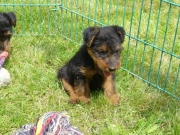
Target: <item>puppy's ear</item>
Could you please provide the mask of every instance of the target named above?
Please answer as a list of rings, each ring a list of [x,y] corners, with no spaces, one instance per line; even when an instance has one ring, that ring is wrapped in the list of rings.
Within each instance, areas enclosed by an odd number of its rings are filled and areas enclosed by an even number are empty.
[[[7,13],[3,13],[3,14],[11,23],[15,28],[16,26],[16,16],[13,12],[9,12]]]
[[[112,26],[120,37],[121,41],[122,44],[124,41],[125,35],[125,31],[123,27],[116,26]]]
[[[85,29],[83,33],[84,44],[85,43],[89,48],[93,42],[93,41],[95,38],[99,33],[99,27],[90,27],[86,29]]]

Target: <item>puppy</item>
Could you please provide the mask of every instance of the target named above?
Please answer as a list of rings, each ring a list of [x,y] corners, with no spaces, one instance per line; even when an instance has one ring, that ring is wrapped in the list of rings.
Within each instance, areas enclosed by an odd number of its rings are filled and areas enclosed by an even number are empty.
[[[12,12],[7,12],[9,13],[4,12],[2,13],[0,13],[0,57],[2,57],[2,55],[8,55],[8,54],[10,51],[10,40],[12,36],[13,32],[12,30],[12,26],[16,27],[16,17],[14,13]]]
[[[123,27],[115,26],[108,26],[104,27],[90,27],[84,30],[83,36],[84,42],[77,53],[71,58],[69,62],[58,70],[58,77],[62,82],[64,88],[68,93],[70,97],[70,103],[76,103],[80,102],[90,103],[90,91],[94,89],[101,88],[104,90],[104,94],[112,105],[119,104],[120,100],[119,96],[116,90],[115,81],[115,71],[119,69],[121,65],[120,56],[121,52],[123,49],[122,44],[124,41],[125,35],[125,31]]]

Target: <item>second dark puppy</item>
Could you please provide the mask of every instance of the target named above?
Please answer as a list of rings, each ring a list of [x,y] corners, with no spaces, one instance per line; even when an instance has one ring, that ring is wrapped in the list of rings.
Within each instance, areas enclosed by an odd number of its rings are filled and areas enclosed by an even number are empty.
[[[105,95],[109,101],[113,105],[119,103],[120,99],[118,94],[116,90],[115,81],[115,71],[120,68],[121,64],[120,57],[121,51],[123,50],[122,43],[124,42],[125,32],[123,28],[118,26],[109,26],[105,27],[92,27],[85,29],[83,35],[84,43],[79,50],[71,59],[67,64],[60,68],[58,74],[58,78],[61,80],[65,90],[69,93],[70,97],[70,103],[77,103],[80,101],[87,103],[90,101],[90,90],[92,89],[103,88]]]
[[[12,31],[12,26],[16,27],[16,17],[14,13],[12,12],[2,12],[4,13],[0,13],[0,54],[5,51],[5,52],[9,52],[11,47],[10,46],[10,40],[12,36],[13,32]]]

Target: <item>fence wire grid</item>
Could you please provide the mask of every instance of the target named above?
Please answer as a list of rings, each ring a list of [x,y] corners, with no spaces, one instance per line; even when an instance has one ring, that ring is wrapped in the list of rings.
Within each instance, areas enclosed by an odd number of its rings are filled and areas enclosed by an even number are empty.
[[[177,99],[180,100],[180,23],[180,0],[110,0],[108,1],[102,0],[31,0],[27,1],[23,0],[5,0],[0,2],[0,12],[14,11],[17,17],[18,24],[14,31],[14,36],[56,36],[60,35],[76,44],[81,44],[82,40],[82,32],[86,27],[93,26],[120,25],[124,27],[126,31],[126,37],[124,45],[123,60],[122,58],[123,65],[122,69],[127,72]]]

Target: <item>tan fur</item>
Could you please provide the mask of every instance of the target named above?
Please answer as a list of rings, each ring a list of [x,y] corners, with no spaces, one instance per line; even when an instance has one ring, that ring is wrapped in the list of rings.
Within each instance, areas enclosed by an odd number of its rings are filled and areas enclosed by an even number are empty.
[[[113,80],[112,77],[113,76],[108,76],[110,77],[104,78],[104,82],[103,86],[104,90],[104,93],[110,103],[110,104],[114,105],[119,103],[120,101],[118,94],[116,91],[115,85]]]
[[[88,84],[85,85],[85,87],[82,85],[77,85],[73,88],[65,79],[62,79],[62,82],[65,90],[69,93],[70,97],[70,101],[68,102],[73,103],[77,103],[81,101],[87,103],[89,102],[90,94],[89,86],[87,86]],[[85,88],[86,90],[86,91],[84,90]]]
[[[96,65],[102,70],[103,69],[109,68],[108,67],[108,66],[104,61],[103,59],[99,58],[95,58],[95,57],[91,49],[89,48],[88,47],[88,52],[91,57]]]
[[[10,40],[7,44],[5,51],[10,52],[11,47],[10,42]]]
[[[93,75],[95,75],[97,73],[96,69],[89,68],[81,67],[80,72],[84,75],[89,79],[91,79]]]
[[[62,82],[65,90],[69,93],[70,97],[70,102],[73,103],[78,103],[79,101],[78,95],[76,95],[74,91],[72,86],[64,79],[62,79]]]
[[[107,45],[103,44],[105,45],[101,45],[98,49],[104,51],[108,51],[108,49]]]
[[[94,35],[87,45],[89,47],[90,47],[95,37]]]

